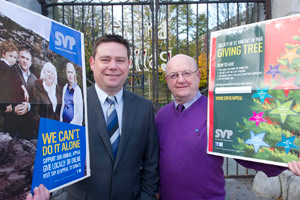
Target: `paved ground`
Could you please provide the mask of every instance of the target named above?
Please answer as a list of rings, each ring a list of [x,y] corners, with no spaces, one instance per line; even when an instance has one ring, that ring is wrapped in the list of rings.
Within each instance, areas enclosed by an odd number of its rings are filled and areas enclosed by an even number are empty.
[[[226,199],[224,200],[272,200],[269,198],[263,197],[256,195],[254,191],[252,191],[253,179],[254,178],[226,178],[226,184],[225,188],[227,193],[226,195]],[[223,167],[224,171],[224,174],[228,176],[232,175],[236,175],[237,172],[239,175],[252,174],[252,175],[256,174],[256,170],[247,170],[239,165],[238,167],[233,159],[224,159],[224,163]],[[52,200],[65,200],[66,198],[66,193],[63,191],[57,191],[59,192],[55,192],[52,196]],[[228,169],[226,169],[227,164],[228,165]]]
[[[269,198],[261,197],[255,194],[256,193],[252,191],[253,178],[234,178],[236,179],[227,178],[226,181],[226,187],[225,185],[226,191],[226,200],[272,200]]]
[[[253,178],[234,178],[236,179],[231,178],[227,178],[226,181],[226,187],[225,187],[227,192],[226,199],[224,200],[271,200],[270,198],[266,198],[258,196],[252,191],[252,188]],[[65,192],[60,192],[62,193],[55,193],[52,198],[52,200],[65,200]]]
[[[226,200],[270,200],[270,198],[267,198],[256,195],[254,191],[252,190],[253,186],[253,178],[226,178],[226,187],[225,185],[226,193]],[[240,175],[255,175],[256,171],[251,169],[247,169],[236,163],[234,159],[228,158],[224,158],[224,162],[223,166],[224,174],[228,176],[239,174]],[[225,167],[228,166],[228,168]]]

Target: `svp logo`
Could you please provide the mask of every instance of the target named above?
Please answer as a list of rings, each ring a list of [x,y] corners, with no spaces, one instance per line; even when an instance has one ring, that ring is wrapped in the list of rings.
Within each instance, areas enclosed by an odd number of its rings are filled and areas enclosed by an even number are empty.
[[[72,62],[80,66],[82,66],[82,60],[81,33],[65,26],[52,22],[51,29],[49,45],[49,49],[63,56]]]
[[[75,38],[71,36],[67,35],[62,35],[64,34],[58,31],[56,31],[55,34],[55,44],[56,46],[60,46],[61,48],[61,46],[65,49],[69,50],[72,54],[73,48],[74,50],[74,46],[76,43]]]
[[[230,139],[230,138],[233,134],[233,131],[231,130],[224,129],[226,130],[220,129],[216,129],[215,132],[215,138]]]

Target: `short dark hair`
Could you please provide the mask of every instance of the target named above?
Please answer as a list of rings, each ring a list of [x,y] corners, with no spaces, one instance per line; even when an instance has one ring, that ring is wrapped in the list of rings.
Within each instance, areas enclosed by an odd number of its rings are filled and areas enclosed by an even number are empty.
[[[121,44],[125,46],[127,50],[127,55],[129,60],[130,56],[130,47],[128,41],[121,36],[113,34],[106,34],[108,35],[104,35],[96,39],[96,40],[93,45],[92,52],[92,57],[95,58],[97,50],[97,47],[102,43],[111,42],[115,42]]]
[[[19,48],[19,52],[24,51],[28,53],[32,56],[31,48],[30,48],[26,46],[22,46],[20,47]]]

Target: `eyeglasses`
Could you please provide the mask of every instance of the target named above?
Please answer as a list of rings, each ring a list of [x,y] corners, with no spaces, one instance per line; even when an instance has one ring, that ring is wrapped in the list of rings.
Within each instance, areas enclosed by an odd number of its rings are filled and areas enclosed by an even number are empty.
[[[180,73],[176,72],[178,73],[172,73],[168,75],[166,75],[166,77],[167,79],[176,80],[178,79],[180,75],[185,79],[189,78],[193,75],[192,74],[198,71],[198,69],[194,71],[187,70]]]

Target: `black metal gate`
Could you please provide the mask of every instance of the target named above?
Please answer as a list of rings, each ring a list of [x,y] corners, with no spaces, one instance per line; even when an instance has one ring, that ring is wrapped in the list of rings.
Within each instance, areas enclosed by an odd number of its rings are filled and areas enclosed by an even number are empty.
[[[121,35],[127,39],[131,44],[131,63],[129,76],[125,86],[128,89],[153,101],[156,111],[165,104],[171,101],[172,97],[168,89],[164,78],[166,63],[173,56],[179,53],[187,54],[195,58],[201,72],[201,81],[199,87],[202,93],[207,94],[209,62],[209,46],[210,32],[213,31],[255,22],[265,20],[270,18],[270,0],[200,0],[196,1],[172,0],[39,0],[42,6],[43,15],[45,15],[82,32],[85,34],[86,63],[88,84],[92,84],[93,80],[93,76],[88,61],[91,54],[92,45],[95,39],[100,36],[107,33],[113,33]],[[235,168],[235,175],[228,170],[234,170],[227,158],[224,167],[225,177],[237,176],[241,177],[240,173],[248,176],[248,169],[243,173],[236,163]]]
[[[86,59],[88,85],[93,82],[92,72],[90,70],[88,61],[91,54],[91,47],[94,39],[106,33],[115,33],[124,36],[131,44],[131,57],[132,63],[130,67],[130,73],[125,87],[130,90],[153,101],[156,110],[173,99],[167,88],[164,78],[164,72],[167,61],[174,55],[180,53],[188,54],[196,59],[201,73],[201,82],[199,88],[205,95],[207,88],[207,83],[209,55],[209,40],[210,32],[217,30],[265,20],[269,18],[269,9],[270,0],[200,0],[196,1],[164,0],[49,0],[39,0],[42,6],[42,10],[43,14],[84,33],[85,35]]]

